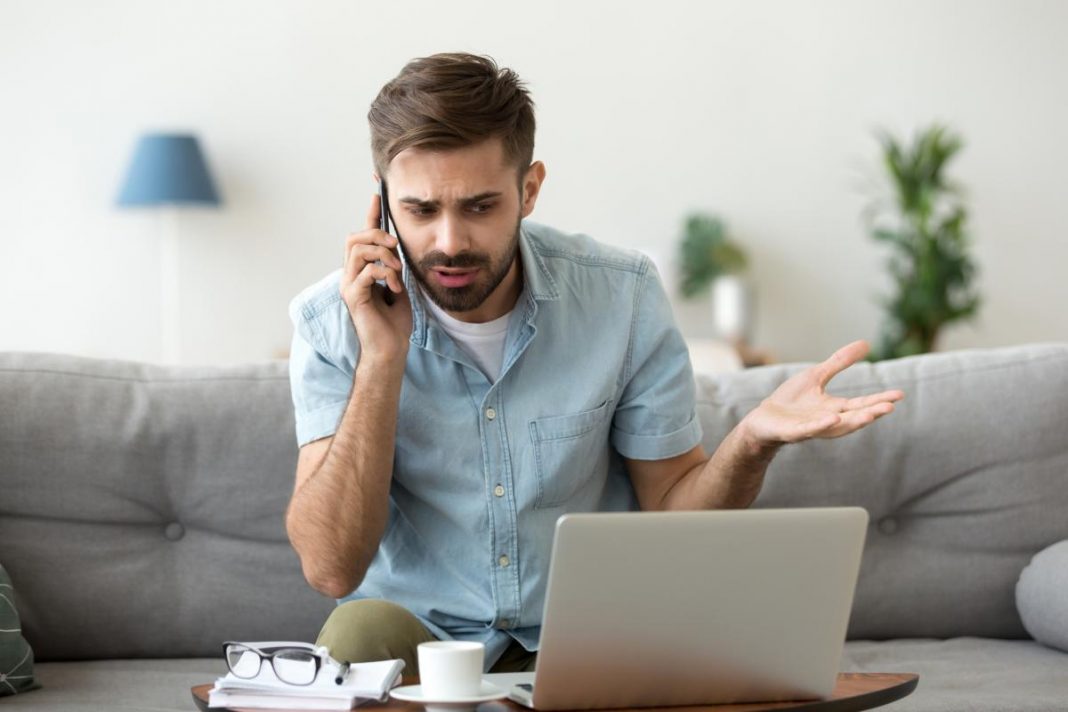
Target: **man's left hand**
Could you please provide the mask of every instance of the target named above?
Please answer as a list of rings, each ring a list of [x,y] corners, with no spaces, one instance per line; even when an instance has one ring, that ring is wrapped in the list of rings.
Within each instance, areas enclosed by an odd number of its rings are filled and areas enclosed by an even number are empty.
[[[870,347],[864,340],[854,342],[838,350],[827,360],[795,375],[783,383],[755,409],[746,416],[742,423],[745,434],[753,445],[765,447],[797,442],[813,438],[837,438],[856,431],[894,410],[894,403],[904,397],[902,390],[890,390],[871,395],[849,398],[830,396],[825,390],[828,383],[833,377],[866,356]]]

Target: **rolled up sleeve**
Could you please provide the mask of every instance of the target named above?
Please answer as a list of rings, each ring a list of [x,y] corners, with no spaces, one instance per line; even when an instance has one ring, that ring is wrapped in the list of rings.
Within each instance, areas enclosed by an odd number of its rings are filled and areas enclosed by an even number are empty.
[[[636,288],[624,389],[613,418],[611,441],[616,450],[626,458],[644,460],[664,459],[685,453],[701,442],[702,431],[696,412],[696,389],[688,349],[676,325],[671,306],[658,274],[648,259],[644,273]]]
[[[317,329],[316,323],[305,314],[297,299],[290,306],[290,314],[294,327],[289,363],[290,386],[294,409],[296,435],[298,446],[334,434],[347,406],[352,386],[351,372],[341,367],[328,357],[324,339]]]

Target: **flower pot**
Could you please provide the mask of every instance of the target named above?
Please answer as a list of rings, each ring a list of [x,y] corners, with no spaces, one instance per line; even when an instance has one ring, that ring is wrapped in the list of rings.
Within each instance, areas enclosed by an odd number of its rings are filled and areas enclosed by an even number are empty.
[[[751,343],[755,310],[755,295],[753,287],[747,278],[739,275],[723,275],[712,281],[711,290],[712,321],[716,336],[734,344]]]

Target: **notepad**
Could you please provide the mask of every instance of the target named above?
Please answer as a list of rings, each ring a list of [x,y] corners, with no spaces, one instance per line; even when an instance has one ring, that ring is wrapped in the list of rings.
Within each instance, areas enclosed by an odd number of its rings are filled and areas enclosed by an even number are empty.
[[[279,680],[270,664],[264,662],[254,678],[240,678],[229,672],[223,677],[218,678],[209,694],[209,707],[219,707],[282,710],[294,709],[309,710],[348,710],[370,700],[385,701],[391,689],[399,683],[404,662],[399,659],[351,664],[343,684],[334,683],[339,670],[339,662],[326,658],[311,684],[299,686],[288,684]],[[261,649],[291,645],[295,647],[308,647],[307,643],[288,643],[272,642],[248,644]],[[286,663],[276,659],[276,665]]]

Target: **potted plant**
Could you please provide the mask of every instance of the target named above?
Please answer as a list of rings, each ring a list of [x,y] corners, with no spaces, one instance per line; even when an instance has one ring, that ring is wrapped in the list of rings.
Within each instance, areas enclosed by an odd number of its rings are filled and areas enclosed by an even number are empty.
[[[973,286],[976,267],[968,253],[967,212],[961,188],[946,177],[944,168],[963,146],[960,137],[942,126],[934,125],[917,133],[910,145],[904,145],[885,131],[880,134],[883,163],[890,179],[892,195],[890,202],[875,203],[869,208],[868,217],[872,238],[890,245],[893,251],[887,263],[896,291],[882,301],[886,314],[873,360],[894,358],[933,351],[942,328],[951,323],[974,316],[979,306],[979,298]]]
[[[754,300],[750,284],[743,276],[747,263],[746,255],[742,248],[728,237],[725,223],[717,217],[705,214],[695,213],[686,218],[679,251],[680,273],[680,292],[684,298],[693,298],[711,288],[713,322],[718,335],[738,346],[744,346],[751,338]]]

